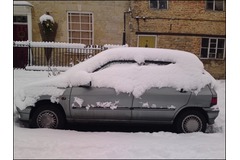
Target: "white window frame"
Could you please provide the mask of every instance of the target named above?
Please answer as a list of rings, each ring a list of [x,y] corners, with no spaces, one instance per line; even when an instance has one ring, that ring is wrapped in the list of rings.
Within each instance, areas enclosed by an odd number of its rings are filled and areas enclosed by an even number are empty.
[[[69,25],[70,21],[69,23],[69,17],[68,19],[69,14],[73,13],[74,15],[74,13],[81,14],[87,14],[92,15],[92,24],[91,22],[92,26],[92,32],[91,30],[92,36],[90,40],[92,41],[92,44],[89,45],[94,45],[94,14],[91,12],[87,12],[73,11],[67,11],[67,39],[68,43],[72,43],[70,42],[70,38],[69,31],[70,33]],[[87,31],[85,30],[75,30],[81,32],[83,31]],[[81,38],[82,37],[78,38],[81,39]],[[90,31],[89,29],[88,31]]]
[[[213,2],[213,9],[207,9],[207,2],[208,4],[207,0],[204,2],[206,3],[205,7],[206,5],[206,10],[209,11],[221,11],[219,12],[224,11],[225,11],[225,5],[224,0],[222,0],[223,2],[223,10],[217,10],[215,9],[216,3],[215,5],[216,1],[220,1],[218,0],[212,0]]]
[[[151,8],[151,4],[150,0],[149,1],[149,7],[150,9],[159,10],[167,10],[168,8],[168,0],[166,0],[167,2],[167,7],[162,9],[160,8],[159,4],[159,0],[155,0],[157,1],[157,8]]]
[[[155,37],[155,48],[157,48],[157,35],[138,35],[137,40],[137,47],[139,47],[139,37],[142,36],[142,37],[145,36],[151,37],[149,36]]]
[[[226,38],[209,37],[208,37],[202,37],[201,40],[200,54],[199,58],[200,56],[200,59],[206,59],[219,60],[223,60],[225,59],[226,49]],[[218,40],[220,39],[224,39],[225,41],[224,40],[223,57],[221,58],[217,58],[217,50],[220,49],[216,46],[218,46]],[[208,43],[207,52],[207,57],[201,57],[201,52],[202,48],[206,48],[207,47],[202,47],[202,39],[204,38],[209,39]],[[216,40],[215,54],[214,52],[215,55],[214,59],[213,57],[209,57],[211,46],[210,48],[211,44],[211,40],[214,39]]]

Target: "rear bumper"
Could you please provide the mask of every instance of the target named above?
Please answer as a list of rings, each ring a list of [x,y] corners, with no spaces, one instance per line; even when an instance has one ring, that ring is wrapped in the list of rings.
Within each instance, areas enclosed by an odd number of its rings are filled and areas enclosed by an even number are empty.
[[[219,110],[218,109],[210,108],[203,108],[206,113],[207,113],[208,117],[208,123],[209,125],[214,124],[214,122],[217,117],[219,113]]]

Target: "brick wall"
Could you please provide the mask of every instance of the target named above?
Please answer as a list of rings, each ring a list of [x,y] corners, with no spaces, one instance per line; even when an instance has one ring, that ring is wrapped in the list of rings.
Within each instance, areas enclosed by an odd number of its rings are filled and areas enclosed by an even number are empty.
[[[94,44],[102,45],[110,43],[113,44],[122,44],[123,22],[123,13],[128,10],[129,5],[129,1],[69,1],[29,1],[33,6],[32,10],[33,26],[33,41],[41,41],[40,31],[38,25],[40,16],[47,12],[51,13],[50,14],[58,24],[58,29],[55,41],[64,42],[68,42],[67,35],[67,11],[92,12],[94,21]]]
[[[159,10],[155,9],[150,9],[149,5],[149,1],[131,1],[132,14],[130,20],[131,25],[128,33],[130,38],[126,42],[131,46],[138,46],[138,35],[157,35],[157,48],[166,48],[183,50],[191,52],[195,54],[199,57],[201,49],[201,41],[202,37],[225,37],[226,33],[226,11],[207,11],[205,1],[188,1],[176,0],[168,1],[168,9]],[[209,60],[201,59],[205,66],[206,70],[210,72],[214,77],[218,79],[225,78],[226,64],[225,59],[221,60]]]

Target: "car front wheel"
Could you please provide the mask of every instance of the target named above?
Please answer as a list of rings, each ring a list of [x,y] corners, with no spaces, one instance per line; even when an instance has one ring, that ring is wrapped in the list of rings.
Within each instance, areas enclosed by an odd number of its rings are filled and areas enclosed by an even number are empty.
[[[65,119],[64,115],[60,109],[56,107],[58,107],[59,106],[47,105],[42,105],[44,106],[39,106],[33,114],[30,126],[34,128],[47,128],[60,129],[64,128],[65,124]]]
[[[193,110],[189,111],[191,110],[187,111],[186,111],[180,114],[175,121],[175,128],[177,133],[184,133],[201,132],[205,132],[207,123],[206,124],[206,119],[202,113],[198,111]]]

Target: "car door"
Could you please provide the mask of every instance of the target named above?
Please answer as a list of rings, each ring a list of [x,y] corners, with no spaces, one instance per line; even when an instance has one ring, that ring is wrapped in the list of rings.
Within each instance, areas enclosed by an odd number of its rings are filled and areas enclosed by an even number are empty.
[[[171,121],[176,110],[180,107],[186,104],[190,98],[191,92],[183,91],[184,90],[178,91],[173,88],[165,87],[163,88],[152,88],[148,90],[139,98],[134,98],[132,112],[132,120],[135,121],[150,121],[163,122],[167,122]]]
[[[110,88],[85,87],[72,87],[72,89],[70,99],[70,112],[73,119],[78,120],[119,120],[126,121],[130,120],[131,116],[131,111],[130,109],[132,104],[133,96],[126,93],[116,93],[114,89]]]

